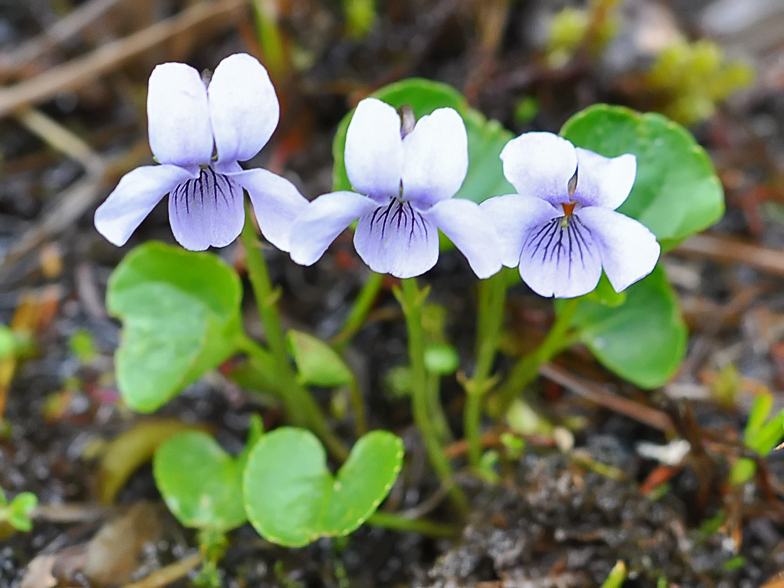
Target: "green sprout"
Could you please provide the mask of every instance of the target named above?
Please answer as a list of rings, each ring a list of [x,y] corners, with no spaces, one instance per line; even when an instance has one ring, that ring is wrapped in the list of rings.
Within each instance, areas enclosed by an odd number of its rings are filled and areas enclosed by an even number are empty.
[[[743,443],[746,447],[763,457],[767,456],[784,438],[784,409],[770,419],[774,398],[771,393],[767,392],[758,396],[754,401],[744,433]],[[756,471],[756,464],[753,458],[741,458],[734,464],[729,477],[730,483],[734,485],[741,485],[749,481],[754,475]]]
[[[36,495],[30,492],[22,492],[12,499],[9,503],[3,490],[0,487],[0,524],[7,523],[12,527],[18,531],[27,532],[31,531],[33,525],[31,515],[38,504],[38,500]]]
[[[546,49],[546,58],[549,66],[556,69],[563,67],[568,64],[581,48],[586,48],[592,56],[598,55],[615,35],[619,27],[619,20],[616,10],[619,0],[591,0],[587,8],[581,9],[570,7],[564,8],[553,17],[550,26],[550,32]]]

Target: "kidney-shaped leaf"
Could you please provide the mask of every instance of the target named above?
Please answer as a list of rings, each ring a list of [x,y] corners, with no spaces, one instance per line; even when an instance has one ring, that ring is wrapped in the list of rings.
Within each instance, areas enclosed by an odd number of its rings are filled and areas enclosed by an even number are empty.
[[[461,115],[465,123],[468,137],[469,166],[466,178],[456,196],[479,202],[493,196],[515,193],[514,189],[506,180],[503,174],[500,152],[513,135],[494,120],[488,120],[478,111],[471,108],[463,95],[449,85],[420,78],[411,78],[385,86],[371,95],[397,108],[406,104],[411,106],[417,119],[432,112],[438,108],[451,107]],[[340,122],[333,144],[333,190],[352,190],[346,173],[344,159],[346,133],[353,114],[353,110]]]
[[[126,402],[136,411],[153,412],[209,370],[213,369],[235,352],[237,338],[240,333],[240,306],[241,288],[238,276],[231,268],[213,255],[188,251],[155,242],[139,246],[126,256],[111,276],[107,296],[107,305],[110,313],[123,321],[121,344],[115,356],[118,386]]]
[[[626,299],[620,306],[612,307],[585,298],[581,299],[572,320],[572,325],[577,328],[581,340],[604,366],[629,381],[643,388],[654,388],[667,382],[678,368],[685,354],[687,338],[687,330],[680,311],[676,296],[661,267],[657,266],[651,274],[626,290]],[[563,307],[563,301],[559,301],[557,308]]]
[[[385,431],[373,431],[362,437],[353,448],[349,458],[334,478],[326,467],[326,454],[319,440],[307,430],[289,427],[282,427],[264,436],[251,450],[244,476],[244,501],[249,520],[260,534],[268,540],[281,545],[296,547],[305,545],[323,536],[344,536],[359,527],[375,510],[388,493],[400,470],[404,453],[402,440],[393,434]]]
[[[157,486],[170,510],[185,527],[205,528],[217,531],[228,531],[243,524],[247,520],[242,499],[242,475],[244,459],[234,458],[225,452],[211,436],[201,431],[191,431],[177,435],[158,449],[153,460],[153,471]]]
[[[708,156],[686,129],[662,115],[654,113],[642,114],[626,108],[606,105],[594,105],[573,116],[562,128],[561,134],[576,145],[610,157],[631,153],[637,157],[637,173],[633,191],[618,211],[642,222],[656,235],[664,250],[670,249],[686,238],[709,227],[722,216],[724,209],[723,189]]]

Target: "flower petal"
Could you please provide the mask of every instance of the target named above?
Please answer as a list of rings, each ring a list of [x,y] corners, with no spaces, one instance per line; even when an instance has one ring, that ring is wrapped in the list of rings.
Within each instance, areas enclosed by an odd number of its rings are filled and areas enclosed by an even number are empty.
[[[553,218],[563,216],[563,212],[559,211],[547,202],[538,198],[514,194],[490,198],[480,204],[480,209],[494,226],[497,234],[502,264],[508,267],[518,267],[521,254],[527,236],[534,227],[539,226]]]
[[[159,163],[183,166],[205,165],[210,162],[213,151],[213,139],[210,122],[207,91],[199,73],[193,68],[183,63],[165,63],[155,67],[150,77],[147,101],[149,141],[152,152]]]
[[[342,191],[322,195],[309,203],[307,207],[296,219],[291,229],[290,252],[292,260],[302,265],[311,265],[319,260],[334,239],[356,219],[375,210],[379,205],[371,199],[354,192]]]
[[[430,205],[455,195],[465,179],[468,167],[468,149],[466,129],[463,120],[457,112],[450,108],[440,108],[419,120],[414,128],[403,140],[404,157],[402,179],[405,198]]]
[[[554,205],[570,202],[568,185],[577,168],[577,160],[574,147],[570,142],[554,134],[545,132],[532,132],[523,134],[507,143],[500,155],[503,162],[504,175],[520,194],[544,199]]]
[[[99,233],[116,246],[122,246],[127,242],[133,232],[164,196],[178,185],[194,177],[185,169],[172,165],[143,166],[130,172],[123,177],[104,203],[95,212],[94,223]]]
[[[357,252],[370,269],[378,273],[388,273],[399,278],[406,278],[420,275],[433,267],[438,259],[439,245],[437,228],[408,202],[393,200],[389,205],[376,207],[373,212],[364,214],[360,219],[355,233],[354,242]]]
[[[291,227],[295,219],[307,206],[308,202],[290,181],[269,171],[259,168],[228,174],[229,177],[247,190],[253,205],[254,212],[262,234],[272,244],[283,251],[288,252],[290,247],[290,237]]]
[[[345,153],[345,166],[349,180],[356,191],[384,202],[389,198],[399,196],[401,176],[403,165],[403,148],[401,136],[401,120],[395,109],[391,106],[374,98],[367,98],[359,103],[352,118],[347,131]]]
[[[579,218],[590,230],[598,249],[604,270],[613,288],[619,293],[635,282],[646,276],[652,271],[659,259],[661,249],[652,232],[639,222],[615,211],[600,207],[591,207],[580,210]]]
[[[245,161],[255,156],[266,144],[277,126],[279,118],[279,103],[274,89],[266,69],[254,58],[247,54],[234,54],[221,61],[214,72],[208,88],[210,118],[219,162]]]
[[[574,199],[586,206],[599,206],[615,210],[626,200],[634,184],[636,172],[636,159],[634,155],[627,154],[614,158],[607,158],[592,151],[580,148],[576,148],[578,164],[578,176]]]
[[[498,272],[502,267],[499,241],[494,228],[490,221],[475,202],[460,198],[451,198],[439,202],[423,213],[424,217],[429,220],[445,234],[466,257],[473,271],[481,279],[485,279]]]
[[[576,215],[572,215],[565,227],[561,218],[554,218],[530,231],[524,245],[520,260],[520,275],[533,291],[545,297],[553,296],[561,298],[568,298],[583,295],[595,289],[601,276],[601,265],[599,251],[590,230]]]
[[[241,232],[244,222],[244,205],[242,188],[229,177],[215,172],[211,167],[202,170],[198,179],[192,179],[179,185],[171,192],[169,200],[169,214],[171,227],[175,238],[184,248],[194,251],[202,251],[210,246],[223,247],[234,241]]]

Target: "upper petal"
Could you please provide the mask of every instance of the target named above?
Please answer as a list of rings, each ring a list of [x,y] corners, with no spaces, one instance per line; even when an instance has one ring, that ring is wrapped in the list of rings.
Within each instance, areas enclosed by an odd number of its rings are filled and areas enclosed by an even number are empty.
[[[626,200],[634,184],[636,173],[636,157],[631,154],[625,154],[615,158],[607,158],[592,151],[580,148],[576,148],[578,164],[578,175],[574,199],[586,206],[599,206],[615,210]]]
[[[468,167],[468,149],[466,129],[463,120],[455,110],[450,108],[440,108],[419,120],[412,131],[403,139],[404,159],[402,177],[405,198],[433,205],[439,201],[455,195],[465,179]]]
[[[503,164],[504,175],[520,194],[540,198],[556,205],[570,202],[569,183],[577,168],[577,157],[573,145],[567,140],[549,132],[529,132],[509,141],[500,154]]]
[[[180,184],[171,192],[169,200],[169,214],[171,227],[175,238],[184,248],[194,251],[202,251],[211,246],[218,247],[225,247],[235,240],[240,233],[244,223],[244,201],[242,188],[227,176],[216,172],[213,168],[209,167],[202,170],[198,178]]]
[[[365,196],[349,191],[342,191],[322,195],[310,202],[305,210],[297,216],[291,229],[290,252],[292,260],[303,265],[311,265],[319,259],[336,237],[354,221],[363,215],[371,212],[379,206],[376,202]]]
[[[121,246],[126,243],[133,232],[164,196],[178,185],[192,178],[192,174],[185,169],[172,165],[143,166],[130,172],[123,177],[104,203],[95,212],[94,222],[97,230],[114,245]]]
[[[183,63],[165,63],[155,67],[150,77],[147,101],[149,142],[152,152],[159,163],[184,166],[205,165],[210,162],[213,151],[213,142],[206,88],[199,73],[193,68]]]
[[[390,204],[378,207],[360,217],[355,234],[354,241],[357,252],[370,269],[378,273],[388,273],[399,278],[406,278],[418,276],[432,268],[438,259],[439,248],[438,229],[408,202],[393,200]]]
[[[221,61],[214,72],[208,88],[210,118],[219,162],[245,161],[256,155],[269,140],[279,121],[279,103],[273,86],[266,69],[253,57],[244,53],[230,56]]]
[[[263,169],[259,168],[228,174],[233,180],[246,189],[250,197],[253,207],[262,235],[276,247],[287,253],[290,249],[290,236],[292,224],[297,216],[306,209],[308,202],[294,185],[289,180]]]
[[[450,198],[437,203],[422,215],[434,223],[455,245],[466,257],[474,273],[481,279],[485,279],[498,272],[502,268],[501,259],[500,244],[495,230],[490,221],[475,202],[460,198]]]
[[[547,202],[538,198],[514,194],[490,198],[480,204],[480,209],[494,226],[497,235],[502,264],[508,267],[515,267],[519,265],[521,253],[526,239],[533,227],[539,226],[553,218],[563,216],[563,212],[559,211]]]
[[[651,272],[658,261],[661,252],[661,248],[652,232],[639,222],[613,210],[600,207],[583,208],[579,213],[580,220],[590,229],[599,251],[603,268],[613,288],[619,293]]]
[[[572,215],[564,227],[562,219],[554,218],[535,228],[529,233],[521,254],[519,270],[522,278],[531,289],[542,296],[548,297],[569,298],[583,295],[595,289],[601,276],[601,266],[600,255],[590,229],[584,225],[576,215]]]
[[[401,120],[396,110],[391,106],[375,98],[367,98],[358,104],[347,130],[345,152],[345,166],[348,177],[354,189],[359,192],[381,200],[399,195],[401,176],[403,164],[403,148],[401,136]]]

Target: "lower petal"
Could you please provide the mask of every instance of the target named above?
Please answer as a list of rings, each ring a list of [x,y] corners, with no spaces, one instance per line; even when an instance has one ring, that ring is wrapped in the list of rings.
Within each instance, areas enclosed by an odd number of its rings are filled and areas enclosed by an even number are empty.
[[[320,259],[323,254],[336,237],[348,227],[353,221],[377,208],[378,204],[369,198],[353,192],[341,191],[320,196],[310,203],[294,222],[291,229],[290,252],[292,260],[302,265],[311,265]]]
[[[437,226],[455,245],[466,257],[474,273],[481,279],[485,279],[498,272],[502,268],[499,240],[495,230],[489,220],[475,202],[463,199],[450,198],[439,202],[422,215]]]
[[[244,205],[242,188],[227,176],[216,172],[211,168],[204,168],[198,179],[193,179],[180,185],[171,192],[169,200],[169,214],[171,227],[175,238],[184,248],[194,251],[202,251],[211,246],[218,247],[225,247],[235,240],[240,233],[244,222]]]
[[[174,165],[158,165],[137,168],[125,175],[107,199],[95,212],[94,223],[99,233],[116,246],[122,246],[127,242],[133,232],[164,196],[181,184],[191,179],[195,176],[187,170]]]
[[[438,259],[439,248],[438,233],[436,226],[413,207],[410,202],[403,202],[394,199],[389,205],[378,207],[360,217],[355,234],[354,241],[357,252],[370,269],[378,273],[388,273],[399,278],[406,278],[418,276],[432,268]]]
[[[546,297],[571,298],[591,292],[597,285],[601,276],[601,263],[599,253],[591,231],[573,214],[564,227],[563,218],[554,218],[535,228],[528,234],[522,250],[519,269],[522,278],[535,293]]]
[[[508,267],[515,267],[519,265],[521,253],[527,236],[534,228],[556,217],[562,216],[562,211],[560,212],[546,201],[535,197],[513,194],[490,198],[480,204],[480,209],[493,225],[497,234],[500,248],[501,262]]]
[[[646,276],[652,271],[659,259],[661,248],[652,232],[641,223],[620,213],[602,207],[588,207],[580,211],[580,219],[590,229],[598,248],[603,268],[613,288],[619,293],[635,282]]]
[[[247,190],[251,200],[256,218],[261,232],[266,239],[276,247],[286,252],[290,252],[290,236],[292,224],[297,216],[305,210],[308,202],[291,182],[282,177],[263,169],[258,168],[229,174],[229,177]]]

